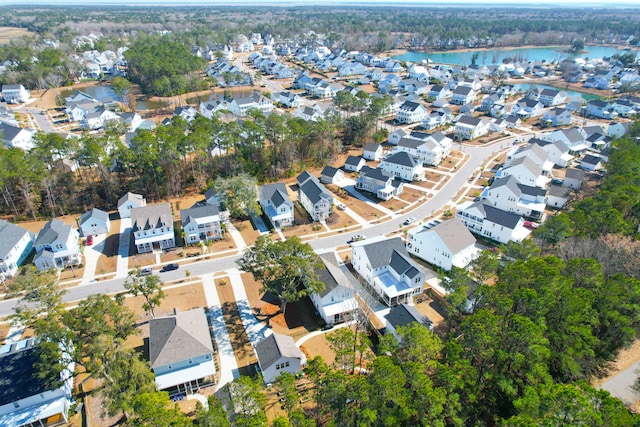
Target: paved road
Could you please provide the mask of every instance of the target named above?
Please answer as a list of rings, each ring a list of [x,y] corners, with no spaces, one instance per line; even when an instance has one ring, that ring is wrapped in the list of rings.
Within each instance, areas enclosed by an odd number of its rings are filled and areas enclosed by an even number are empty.
[[[455,173],[440,190],[427,201],[411,211],[407,211],[391,220],[383,223],[369,226],[364,229],[365,234],[370,237],[388,234],[398,230],[400,225],[407,217],[412,216],[420,220],[431,215],[436,211],[450,203],[452,199],[474,174],[476,170],[482,166],[486,160],[496,155],[500,150],[511,147],[514,137],[509,137],[486,146],[463,146],[463,150],[470,154],[470,159],[461,167]],[[240,258],[241,254],[235,255],[183,265],[178,270],[162,273],[158,273],[163,281],[167,282],[185,279],[185,270],[189,271],[192,277],[224,271],[236,268],[235,261]],[[115,279],[84,284],[71,288],[64,297],[65,302],[81,301],[91,295],[101,293],[111,294],[123,291],[124,277]],[[363,229],[320,238],[309,241],[310,245],[317,251],[324,251],[345,245],[347,240],[356,234],[363,234]],[[18,300],[0,300],[0,316],[7,316],[11,314]]]
[[[45,110],[38,108],[31,107],[27,106],[22,106],[15,109],[18,111],[24,112],[32,115],[39,129],[36,129],[42,131],[46,133],[53,133],[58,131],[52,124],[47,114],[42,114]]]
[[[632,365],[601,385],[600,388],[609,391],[610,394],[618,398],[626,405],[630,405],[640,399],[640,394],[631,388],[639,374],[640,366],[640,361],[638,361]]]

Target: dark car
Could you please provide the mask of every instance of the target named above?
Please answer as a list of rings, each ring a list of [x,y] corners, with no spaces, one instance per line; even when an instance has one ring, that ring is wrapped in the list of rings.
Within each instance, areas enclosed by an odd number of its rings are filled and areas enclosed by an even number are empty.
[[[172,263],[164,266],[160,271],[161,272],[166,272],[176,270],[180,267],[178,266],[180,265]]]

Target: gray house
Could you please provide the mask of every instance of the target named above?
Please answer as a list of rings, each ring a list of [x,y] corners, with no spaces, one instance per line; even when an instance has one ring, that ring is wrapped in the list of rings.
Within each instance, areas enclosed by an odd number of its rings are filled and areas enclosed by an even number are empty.
[[[273,333],[260,342],[255,346],[255,350],[258,360],[259,365],[263,375],[264,382],[268,384],[272,383],[283,372],[288,372],[295,375],[300,372],[306,363],[306,357],[296,345],[292,337],[280,334]]]
[[[324,186],[313,176],[307,172],[303,172],[296,179],[298,186],[298,200],[314,221],[326,221],[333,211],[334,198]]]
[[[281,228],[293,225],[295,220],[293,203],[288,195],[285,184],[281,183],[262,185],[259,189],[259,203],[264,214],[268,217],[270,222],[276,230],[280,230]]]
[[[20,227],[12,223],[0,219],[0,278],[5,278],[14,276],[17,272],[19,267],[25,260],[31,252],[34,238],[33,234],[27,230]]]
[[[86,237],[90,235],[107,234],[110,229],[109,213],[96,208],[94,208],[80,216],[79,225],[82,236]]]

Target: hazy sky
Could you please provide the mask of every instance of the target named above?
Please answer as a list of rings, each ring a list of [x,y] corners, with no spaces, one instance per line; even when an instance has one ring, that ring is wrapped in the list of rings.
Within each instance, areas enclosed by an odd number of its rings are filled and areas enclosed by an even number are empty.
[[[408,4],[417,5],[440,5],[463,4],[498,4],[502,5],[509,4],[520,6],[528,5],[539,6],[546,4],[556,6],[560,5],[575,6],[594,6],[599,5],[640,6],[640,1],[636,0],[543,0],[539,2],[523,0],[492,0],[488,1],[476,0],[454,0],[450,1],[436,0],[401,0],[397,1],[381,0],[349,0],[345,1],[327,0],[275,0],[271,1],[265,0],[191,0],[184,1],[168,0],[94,0],[90,2],[73,0],[0,0],[0,5],[23,5],[27,4],[50,5],[106,5],[110,4],[125,5],[179,5],[183,6],[190,5],[226,5],[241,6],[249,4],[294,5],[325,5],[386,3],[392,5]]]

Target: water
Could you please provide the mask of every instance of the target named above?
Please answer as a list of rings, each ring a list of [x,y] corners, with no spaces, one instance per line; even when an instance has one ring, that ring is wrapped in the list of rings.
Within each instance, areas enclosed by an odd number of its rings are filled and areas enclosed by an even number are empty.
[[[77,91],[81,91],[102,102],[107,99],[116,100],[120,100],[120,99],[110,85],[98,85],[94,86],[89,86],[79,89],[66,89],[61,92],[61,97],[65,98],[72,95]],[[158,108],[158,103],[151,101],[136,100],[136,111],[143,111]]]
[[[465,51],[435,52],[431,53],[423,52],[410,52],[400,55],[394,56],[393,59],[418,63],[425,59],[428,59],[435,63],[439,63],[459,65],[470,65],[473,55],[477,53],[478,57],[476,63],[482,65],[501,64],[504,59],[510,58],[512,59],[519,58],[524,61],[557,62],[569,58],[587,58],[592,59],[596,58],[609,57],[617,53],[626,53],[613,47],[599,46],[587,46],[584,53],[572,54],[562,51],[568,47],[555,47],[509,48],[501,48],[473,51]]]
[[[599,98],[599,96],[588,93],[581,92],[570,90],[563,89],[562,87],[555,87],[541,84],[529,83],[524,84],[513,84],[514,90],[517,90],[525,92],[532,88],[543,89],[551,89],[560,90],[566,92],[568,98],[572,98],[574,99],[580,97],[586,101]]]

